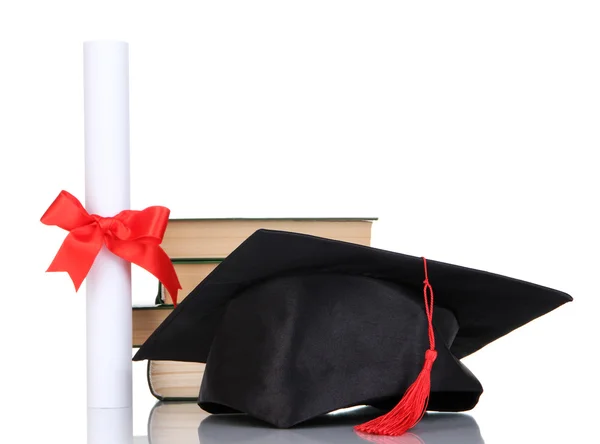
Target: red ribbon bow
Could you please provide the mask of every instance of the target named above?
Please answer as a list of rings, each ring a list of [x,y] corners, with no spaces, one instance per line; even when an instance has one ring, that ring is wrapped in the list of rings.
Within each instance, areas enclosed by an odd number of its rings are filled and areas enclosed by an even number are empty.
[[[171,295],[175,306],[177,302],[177,293],[181,286],[171,260],[160,246],[167,224],[170,211],[167,207],[155,206],[149,207],[141,211],[125,210],[112,217],[104,217],[88,213],[78,199],[66,191],[62,191],[42,216],[41,222],[47,225],[54,225],[69,231],[54,259],[47,270],[49,272],[66,271],[71,278],[77,291],[91,268],[103,244],[114,254],[147,270],[159,279]]]

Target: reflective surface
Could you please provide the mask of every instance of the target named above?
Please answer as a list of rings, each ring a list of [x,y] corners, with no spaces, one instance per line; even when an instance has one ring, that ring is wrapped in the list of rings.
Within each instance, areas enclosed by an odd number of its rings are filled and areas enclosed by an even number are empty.
[[[259,443],[270,444],[347,443],[373,443],[386,444],[391,443],[414,444],[419,443],[434,444],[438,443],[453,444],[479,444],[485,442],[473,417],[465,414],[428,414],[411,432],[399,437],[392,437],[357,434],[353,429],[354,425],[374,417],[381,412],[368,408],[362,408],[337,412],[308,422],[300,426],[289,429],[276,429],[245,415],[210,415],[204,412],[193,403],[157,403],[150,413],[148,420],[148,437],[135,437],[134,444],[164,444],[169,443],[188,444]]]
[[[130,444],[133,433],[133,421],[132,408],[120,408],[110,409],[88,408],[87,415],[87,444],[103,444],[107,443],[116,444]]]

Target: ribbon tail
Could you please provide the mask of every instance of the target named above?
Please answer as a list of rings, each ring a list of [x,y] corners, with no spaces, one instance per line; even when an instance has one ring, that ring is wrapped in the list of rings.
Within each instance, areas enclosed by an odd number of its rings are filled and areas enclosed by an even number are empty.
[[[125,259],[143,268],[155,276],[164,286],[170,294],[173,300],[174,305],[177,306],[177,298],[178,290],[182,288],[173,265],[169,257],[159,245],[151,243],[131,242],[107,239],[107,247],[112,253]]]
[[[72,280],[76,291],[78,291],[94,262],[96,257],[102,246],[102,236],[98,236],[96,232],[88,233],[84,236],[80,236],[74,231],[68,234],[46,272],[67,272]],[[93,235],[90,243],[89,239],[89,234]]]
[[[156,255],[160,258],[161,264],[159,269],[160,275],[156,275],[161,283],[163,284],[171,296],[174,307],[177,307],[178,301],[178,291],[182,288],[173,264],[167,254],[158,245],[157,248]]]

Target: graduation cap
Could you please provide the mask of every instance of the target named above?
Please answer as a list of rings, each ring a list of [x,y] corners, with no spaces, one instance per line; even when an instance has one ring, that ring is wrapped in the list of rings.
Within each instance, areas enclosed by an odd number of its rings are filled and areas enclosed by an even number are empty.
[[[211,413],[245,413],[279,428],[288,428],[334,410],[359,405],[374,406],[388,413],[356,427],[358,432],[398,436],[419,422],[426,410],[448,412],[467,411],[476,405],[482,392],[481,383],[459,360],[519,327],[571,300],[569,295],[549,288],[487,272],[365,246],[290,232],[257,230],[235,250],[178,305],[135,354],[134,360],[150,359],[204,362],[206,366],[198,399],[199,407]]]

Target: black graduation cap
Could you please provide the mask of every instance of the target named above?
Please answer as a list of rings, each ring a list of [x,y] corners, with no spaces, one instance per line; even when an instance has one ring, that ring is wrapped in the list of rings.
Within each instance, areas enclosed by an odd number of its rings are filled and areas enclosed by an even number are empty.
[[[136,353],[134,360],[150,359],[204,362],[206,366],[198,399],[199,407],[211,413],[245,413],[279,428],[288,428],[334,410],[359,405],[369,405],[385,410],[388,414],[356,428],[361,432],[394,435],[401,434],[419,421],[425,411],[467,411],[476,405],[482,392],[481,383],[459,360],[500,337],[571,300],[569,295],[549,288],[487,272],[360,245],[295,233],[259,229],[237,248],[179,304]]]

